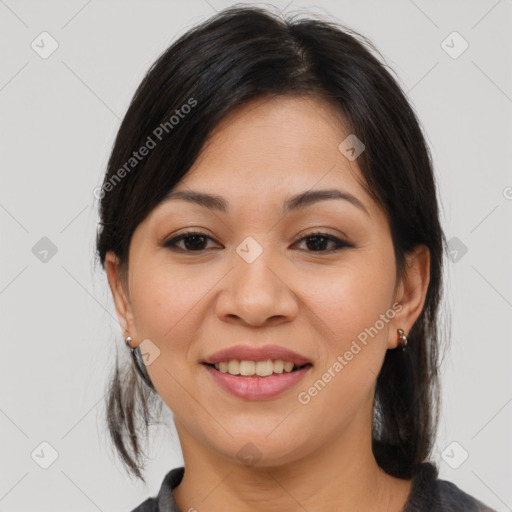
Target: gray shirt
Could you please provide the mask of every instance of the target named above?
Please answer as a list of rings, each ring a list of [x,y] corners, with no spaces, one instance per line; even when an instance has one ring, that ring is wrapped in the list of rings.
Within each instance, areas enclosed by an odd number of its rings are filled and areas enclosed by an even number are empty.
[[[417,466],[413,474],[413,480],[410,494],[407,502],[402,512],[496,512],[460,489],[453,483],[438,479],[438,470],[432,463],[426,462]],[[186,512],[179,509],[174,499],[172,492],[180,483],[184,474],[184,466],[170,470],[164,478],[157,496],[148,498],[131,512]]]

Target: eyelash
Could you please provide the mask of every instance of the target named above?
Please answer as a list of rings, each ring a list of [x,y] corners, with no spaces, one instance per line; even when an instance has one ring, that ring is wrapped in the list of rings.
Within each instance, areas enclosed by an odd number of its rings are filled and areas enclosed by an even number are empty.
[[[307,239],[317,237],[325,238],[336,244],[335,249],[315,251],[307,251],[305,252],[318,253],[331,253],[336,252],[344,248],[349,248],[354,246],[345,241],[327,233],[319,232],[312,232],[303,237],[296,242],[295,243],[301,242]],[[177,243],[190,237],[199,236],[212,240],[214,240],[203,232],[190,231],[163,242],[163,246],[172,250],[191,253],[200,253],[207,249],[192,250],[188,250],[177,246]]]

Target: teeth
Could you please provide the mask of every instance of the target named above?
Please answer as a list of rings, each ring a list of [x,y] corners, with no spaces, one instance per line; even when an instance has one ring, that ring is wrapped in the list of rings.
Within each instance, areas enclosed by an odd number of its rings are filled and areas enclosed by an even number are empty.
[[[245,361],[231,360],[228,362],[222,362],[214,364],[216,369],[224,373],[228,373],[232,375],[239,375],[246,376],[257,375],[263,377],[271,375],[275,373],[279,374],[285,372],[290,373],[294,366],[294,362],[279,360],[271,361],[273,360],[259,361]]]

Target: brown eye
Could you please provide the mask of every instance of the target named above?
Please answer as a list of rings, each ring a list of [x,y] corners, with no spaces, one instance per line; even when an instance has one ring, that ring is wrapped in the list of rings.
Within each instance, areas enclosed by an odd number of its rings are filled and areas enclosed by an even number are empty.
[[[208,240],[214,240],[204,233],[198,232],[187,232],[164,242],[163,246],[173,250],[188,252],[200,252],[206,250]],[[325,233],[312,233],[300,239],[297,243],[306,242],[307,252],[334,252],[345,247],[353,247],[352,245],[332,235]],[[335,246],[327,249],[329,243]],[[183,245],[179,245],[182,241]]]
[[[203,233],[197,232],[187,232],[167,241],[163,242],[163,246],[168,248],[173,249],[181,250],[187,252],[197,252],[205,250],[205,246],[208,240],[212,240],[210,237]],[[177,245],[183,240],[183,246]]]
[[[312,233],[298,241],[301,242],[306,241],[306,245],[309,251],[307,252],[333,252],[338,250],[344,247],[353,247],[353,246],[342,240],[332,235],[325,233]],[[334,248],[327,250],[324,249],[329,242],[334,244]]]

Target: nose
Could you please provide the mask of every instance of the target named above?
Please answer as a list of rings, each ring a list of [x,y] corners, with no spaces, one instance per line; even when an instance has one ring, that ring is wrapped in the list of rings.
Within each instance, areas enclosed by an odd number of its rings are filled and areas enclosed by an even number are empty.
[[[254,262],[248,263],[236,255],[234,267],[223,282],[225,286],[220,293],[216,305],[216,312],[221,321],[240,323],[250,326],[274,325],[292,320],[296,317],[298,310],[298,301],[291,288],[292,284],[286,278],[286,274],[275,265],[271,265],[264,257],[265,251]]]

